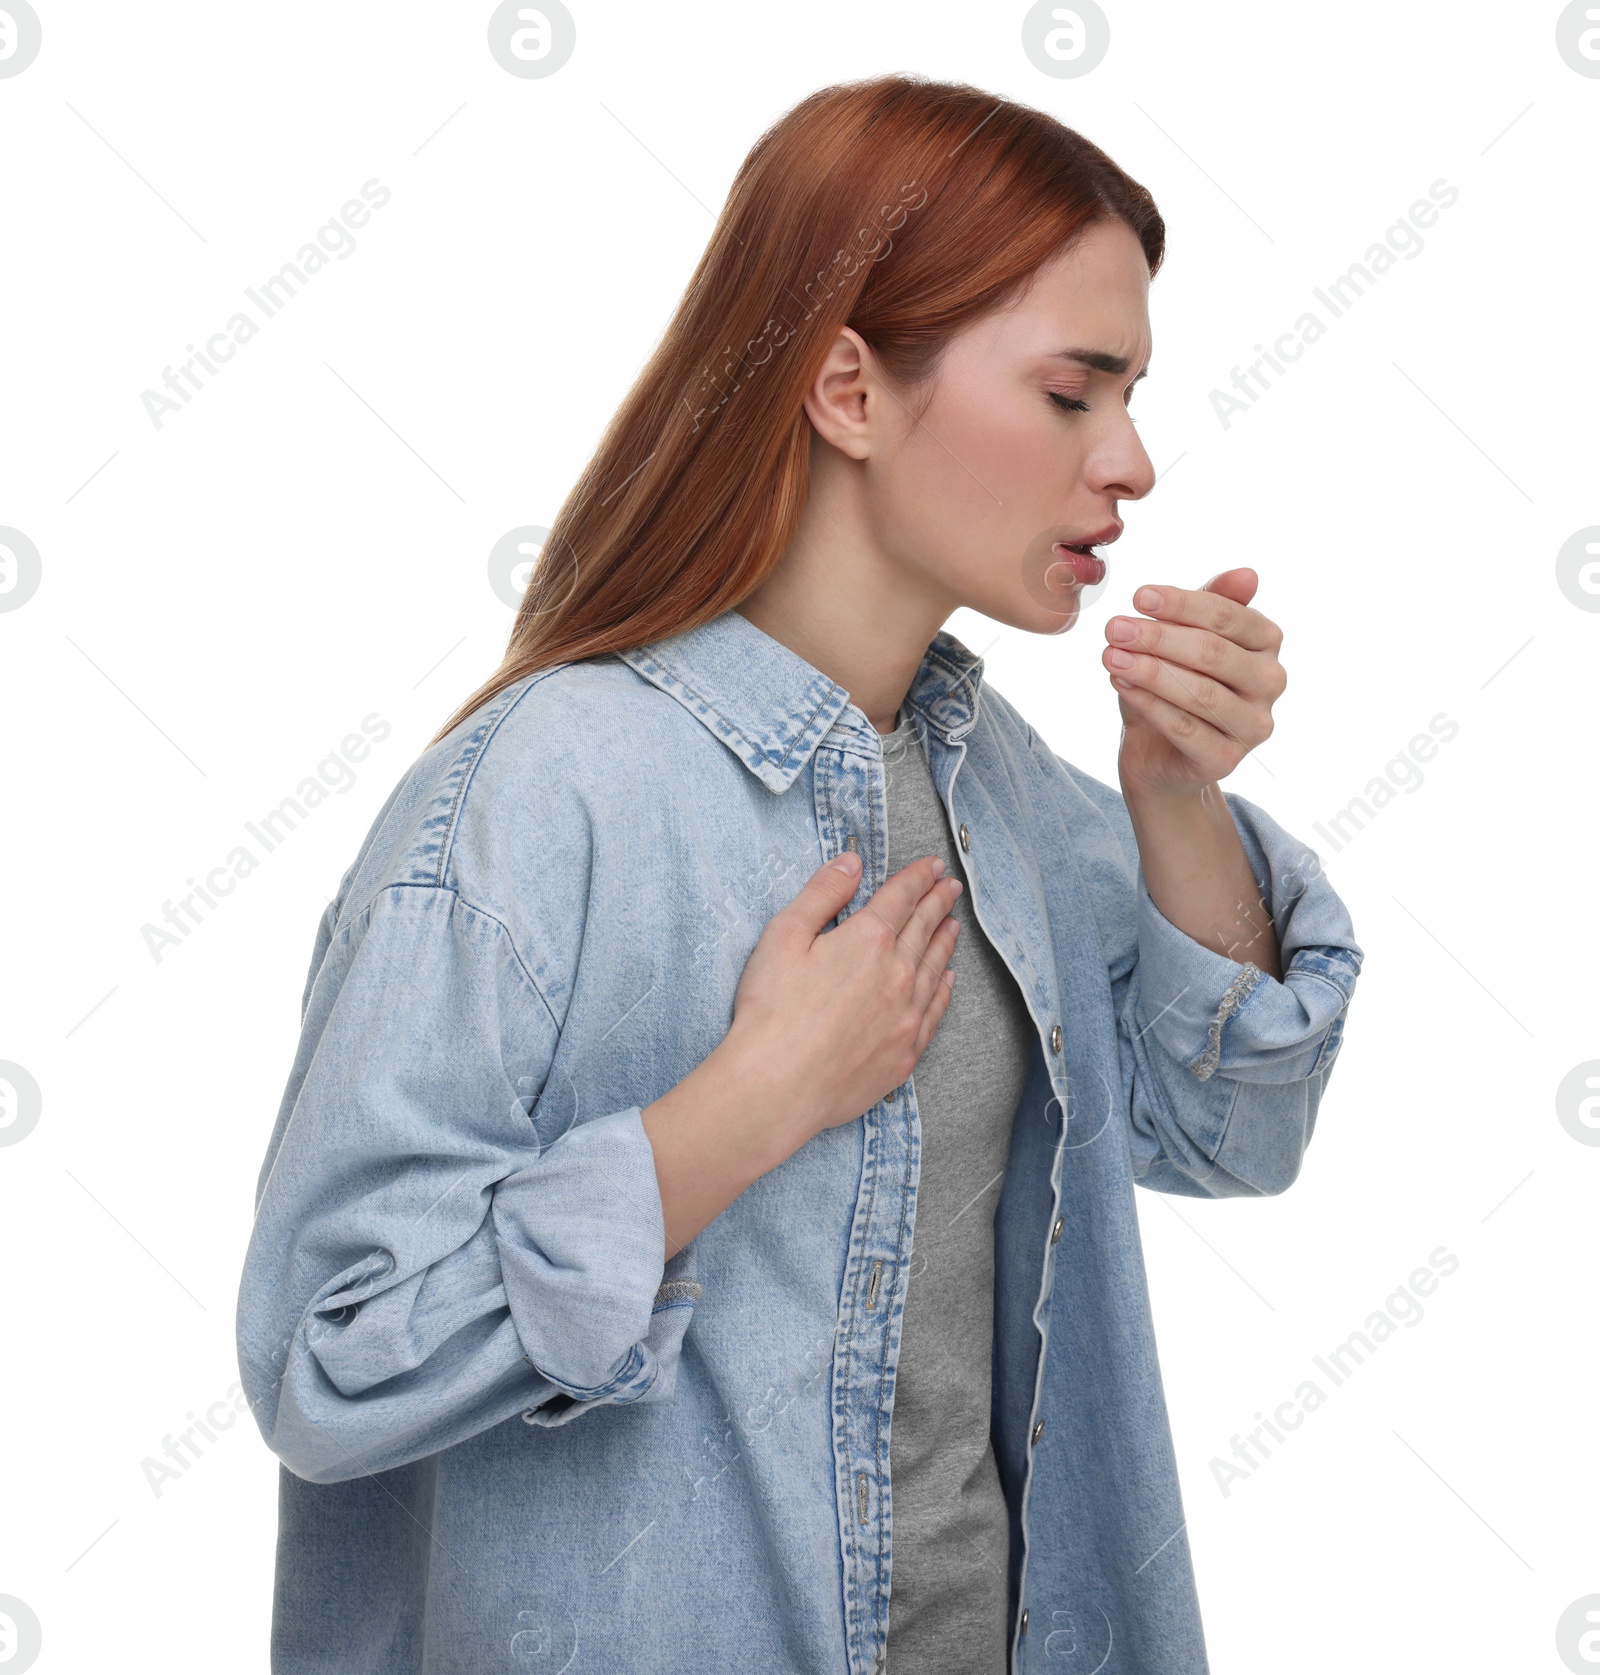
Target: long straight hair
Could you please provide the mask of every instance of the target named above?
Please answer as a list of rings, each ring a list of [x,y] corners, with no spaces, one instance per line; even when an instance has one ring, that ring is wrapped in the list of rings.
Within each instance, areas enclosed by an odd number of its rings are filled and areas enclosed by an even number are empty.
[[[1164,225],[1150,194],[1093,144],[1046,113],[961,84],[894,75],[821,88],[784,115],[759,138],[740,167],[712,236],[665,332],[553,522],[516,616],[503,662],[434,735],[436,743],[501,690],[541,668],[631,648],[698,626],[739,603],[768,577],[794,535],[808,493],[810,425],[803,398],[841,327],[849,325],[869,344],[891,379],[930,398],[940,356],[952,334],[1017,293],[1033,273],[1094,224],[1120,219],[1137,235],[1153,276],[1164,255]]]

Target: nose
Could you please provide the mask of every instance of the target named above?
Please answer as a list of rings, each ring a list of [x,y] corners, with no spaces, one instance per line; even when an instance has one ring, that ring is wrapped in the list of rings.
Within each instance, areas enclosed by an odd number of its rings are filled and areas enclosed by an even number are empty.
[[[1087,462],[1090,486],[1100,495],[1118,499],[1138,500],[1146,496],[1154,485],[1156,473],[1131,417],[1125,412],[1116,422],[1113,433],[1103,438]]]

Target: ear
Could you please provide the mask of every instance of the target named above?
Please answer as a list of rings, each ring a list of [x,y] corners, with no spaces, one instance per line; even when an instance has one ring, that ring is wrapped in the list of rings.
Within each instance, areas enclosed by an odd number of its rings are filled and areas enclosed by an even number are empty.
[[[817,435],[850,458],[860,460],[870,456],[875,442],[880,440],[886,399],[882,390],[876,359],[867,343],[852,329],[844,325],[832,343],[805,396],[804,408]]]

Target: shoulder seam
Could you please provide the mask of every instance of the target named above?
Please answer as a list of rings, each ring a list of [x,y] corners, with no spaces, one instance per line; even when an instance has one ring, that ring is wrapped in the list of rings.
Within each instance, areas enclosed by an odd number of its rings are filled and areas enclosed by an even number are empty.
[[[528,679],[522,690],[499,714],[486,724],[486,730],[465,773],[449,813],[446,830],[441,842],[435,884],[443,889],[462,808],[474,776],[499,728],[526,696],[543,681],[572,664],[564,663],[551,666]]]
[[[492,924],[504,935],[507,945],[517,966],[528,985],[548,1015],[553,1028],[560,1034],[560,1023],[537,981],[529,969],[510,929],[498,916],[478,907],[452,890],[458,904],[467,911]]]
[[[510,929],[499,916],[474,904],[450,886],[420,882],[392,881],[378,887],[356,913],[335,926],[324,961],[341,939],[346,937],[357,920],[369,919],[379,898],[393,890],[414,890],[452,897],[459,907],[492,925],[503,934],[514,961],[524,980],[545,1011],[558,1035],[561,1028],[560,1022],[523,956]]]

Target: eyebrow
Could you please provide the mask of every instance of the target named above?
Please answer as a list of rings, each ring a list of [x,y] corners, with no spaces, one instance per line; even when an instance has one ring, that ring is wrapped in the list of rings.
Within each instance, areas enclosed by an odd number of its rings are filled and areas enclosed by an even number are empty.
[[[1076,348],[1050,352],[1051,357],[1074,361],[1100,372],[1119,375],[1127,371],[1129,364],[1129,359],[1099,350]],[[1148,376],[1148,366],[1137,374],[1135,381]]]

